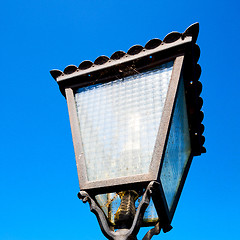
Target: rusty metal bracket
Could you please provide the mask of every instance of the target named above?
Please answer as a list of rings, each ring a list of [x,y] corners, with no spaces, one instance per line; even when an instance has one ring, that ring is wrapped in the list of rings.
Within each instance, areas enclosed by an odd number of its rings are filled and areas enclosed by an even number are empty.
[[[138,239],[136,237],[140,229],[145,211],[148,206],[150,202],[150,198],[154,187],[154,181],[150,182],[144,193],[141,201],[139,205],[131,227],[130,229],[120,229],[116,231],[113,230],[109,227],[108,222],[104,213],[101,208],[100,208],[92,197],[85,191],[79,191],[78,196],[84,203],[88,202],[90,207],[90,211],[94,213],[96,216],[100,226],[102,232],[107,239],[112,240],[134,240]],[[150,240],[154,234],[155,235],[156,235],[160,233],[160,229],[161,229],[159,224],[157,224],[154,228],[149,231],[144,237],[143,240]]]
[[[142,240],[150,240],[154,235],[158,235],[159,234],[161,230],[161,229],[159,221],[155,226],[155,227],[151,229],[147,232]]]

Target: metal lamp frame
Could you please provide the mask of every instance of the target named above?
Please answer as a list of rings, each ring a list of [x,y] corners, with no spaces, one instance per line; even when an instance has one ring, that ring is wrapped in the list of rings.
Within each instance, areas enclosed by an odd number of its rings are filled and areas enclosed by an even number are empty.
[[[193,156],[199,155],[205,151],[202,145],[201,114],[198,110],[199,103],[198,92],[198,82],[201,72],[197,63],[200,53],[198,46],[195,44],[198,33],[199,24],[194,24],[187,29],[183,34],[173,32],[165,37],[165,43],[157,47],[153,47],[156,41],[152,41],[147,50],[136,45],[131,48],[125,56],[122,52],[116,52],[113,59],[107,59],[103,56],[99,57],[95,62],[96,64],[89,67],[89,60],[80,64],[81,72],[73,66],[68,66],[63,73],[58,70],[52,70],[51,73],[59,85],[62,94],[66,97],[68,108],[74,147],[80,188],[81,189],[80,196],[86,196],[81,198],[87,200],[93,205],[94,198],[97,194],[121,191],[131,189],[148,189],[150,183],[156,183],[158,187],[151,188],[151,195],[161,223],[161,227],[164,231],[168,231],[171,227],[170,226],[178,201],[192,161]],[[172,73],[166,99],[160,124],[148,173],[131,176],[95,181],[88,181],[84,152],[81,136],[80,123],[77,114],[75,99],[74,97],[76,89],[94,84],[107,82],[111,81],[145,71],[169,61],[174,61]],[[169,209],[166,200],[160,179],[161,170],[172,118],[180,79],[182,75],[184,80],[187,108],[190,125],[190,134],[192,151],[186,165],[174,200],[171,209]],[[194,112],[194,117],[191,116],[192,112]]]

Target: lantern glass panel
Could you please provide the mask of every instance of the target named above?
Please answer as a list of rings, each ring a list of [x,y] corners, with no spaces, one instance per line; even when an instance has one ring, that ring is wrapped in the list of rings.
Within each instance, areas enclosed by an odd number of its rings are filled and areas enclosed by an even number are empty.
[[[177,93],[176,102],[175,106],[172,120],[170,126],[170,130],[166,148],[164,156],[164,159],[160,177],[163,188],[168,206],[169,209],[171,209],[173,203],[185,168],[191,152],[189,129],[187,112],[185,95],[183,78],[181,77]]]
[[[173,62],[171,61],[151,70],[131,76],[106,83],[94,85],[78,89],[75,94],[75,99],[81,134],[86,164],[87,175],[88,181],[102,180],[148,173],[151,160],[160,122],[170,80],[173,66]]]

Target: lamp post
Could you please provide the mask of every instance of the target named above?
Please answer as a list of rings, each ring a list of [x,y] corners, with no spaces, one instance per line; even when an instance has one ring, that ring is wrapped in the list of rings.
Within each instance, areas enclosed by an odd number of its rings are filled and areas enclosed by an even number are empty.
[[[173,32],[167,35],[164,40],[152,39],[144,47],[137,45],[130,48],[127,53],[120,51],[115,52],[110,58],[103,56],[98,57],[94,62],[84,60],[78,67],[71,65],[66,67],[64,72],[53,69],[50,73],[57,82],[62,93],[66,97],[69,113],[80,187],[79,198],[90,204],[91,211],[96,215],[102,231],[107,238],[116,240],[135,239],[141,226],[154,226],[142,239],[146,240],[159,233],[161,229],[165,232],[171,230],[171,223],[191,162],[193,157],[205,153],[203,132],[205,127],[201,124],[203,119],[202,106],[202,100],[199,96],[201,92],[202,85],[198,80],[201,73],[201,69],[197,62],[201,52],[196,44],[200,24],[194,23],[183,33]]]

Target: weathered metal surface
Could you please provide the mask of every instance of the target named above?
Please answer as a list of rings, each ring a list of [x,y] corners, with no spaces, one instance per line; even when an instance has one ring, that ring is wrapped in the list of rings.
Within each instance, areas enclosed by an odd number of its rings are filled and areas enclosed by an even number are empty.
[[[142,240],[150,240],[154,235],[158,235],[159,234],[161,230],[161,229],[159,221],[155,226],[155,227],[151,229],[147,232]]]
[[[90,206],[90,210],[96,215],[98,221],[102,232],[103,232],[104,236],[110,240],[132,240],[136,239],[136,237],[139,231],[141,226],[144,213],[150,202],[150,199],[151,195],[155,190],[155,186],[156,186],[154,182],[150,182],[147,187],[145,192],[144,193],[141,201],[138,207],[132,224],[129,228],[125,229],[119,229],[115,231],[109,227],[108,222],[104,213],[100,207],[98,206],[93,197],[92,197],[85,191],[79,191],[78,196],[84,203],[88,202]],[[148,239],[145,235],[144,240],[152,239],[151,238],[149,233],[149,237]],[[154,234],[158,234],[160,231],[159,229],[159,232],[155,231]],[[157,227],[160,228],[160,226]]]
[[[98,58],[94,61],[94,64],[83,70],[75,67],[76,71],[75,72],[67,73],[63,72],[61,75],[54,79],[57,81],[60,86],[66,84],[66,81],[69,81],[71,78],[71,81],[80,80],[83,84],[85,81],[90,82],[91,80],[89,73],[93,79],[100,71],[104,71],[106,68],[109,71],[110,68],[118,66],[119,67],[127,65],[131,65],[133,63],[139,62],[140,59],[144,59],[145,63],[142,65],[148,64],[155,61],[151,56],[157,54],[161,52],[161,57],[166,59],[165,53],[162,52],[168,51],[178,53],[178,49],[184,51],[187,45],[192,43],[192,37],[188,36],[181,40],[181,38],[174,42],[166,43],[162,42],[157,48],[148,49],[138,46],[134,46],[129,49],[128,53],[122,54],[122,57],[118,59],[111,59],[106,62],[102,64],[95,64],[95,62]],[[60,70],[54,70],[49,71],[54,78],[56,76],[55,72]],[[146,57],[151,59],[147,61]],[[143,49],[140,51],[139,53],[139,49]],[[115,56],[115,52],[112,56]],[[65,69],[69,67],[68,65]],[[78,78],[81,77],[81,79]],[[69,65],[72,66],[74,65]]]
[[[79,180],[80,188],[81,184],[87,182],[87,174],[85,162],[85,158],[83,148],[80,130],[80,127],[78,119],[77,114],[74,96],[73,91],[70,87],[65,90],[66,94],[68,107],[70,122],[74,147],[75,155],[76,162]]]
[[[157,175],[154,175],[155,179],[158,179],[161,171],[162,162],[164,154],[164,150],[166,145],[168,132],[169,132],[171,119],[173,112],[176,94],[180,77],[182,71],[184,56],[180,56],[176,58],[174,62],[172,74],[169,87],[165,104],[161,120],[155,145],[153,153],[152,161],[150,165],[150,172]]]
[[[111,57],[111,59],[105,56],[101,56],[96,59],[93,64],[99,65],[99,60],[98,58],[101,58],[101,64],[108,64],[110,60],[118,60],[122,59],[124,61],[122,58],[125,58],[129,56],[127,55],[138,55],[134,57],[139,58],[141,53],[145,50],[147,50],[145,54],[152,54],[151,50],[155,49],[155,51],[159,51],[164,50],[167,46],[169,44],[179,41],[178,44],[182,41],[183,42],[187,37],[191,37],[191,41],[196,42],[199,30],[199,24],[195,23],[186,29],[184,33],[174,32],[167,34],[165,38],[164,38],[162,42],[160,39],[154,39],[150,40],[143,48],[141,45],[136,45],[132,47],[125,53],[123,51],[118,51],[112,54],[113,55],[111,56],[116,56],[118,52],[121,52],[125,54],[117,55],[122,57],[118,57],[120,58]],[[59,74],[55,74],[55,71],[60,71],[58,70],[51,70],[51,74],[55,80],[59,81],[61,80],[58,75]],[[65,74],[65,69],[63,74],[62,72],[62,76],[66,75],[73,73],[68,73],[68,70]],[[79,70],[83,70],[80,68],[76,68],[75,71]],[[90,65],[89,64],[88,69],[92,67],[94,65]],[[172,47],[175,45],[170,45],[168,46]],[[103,60],[102,62],[103,58],[104,57],[104,62]]]

